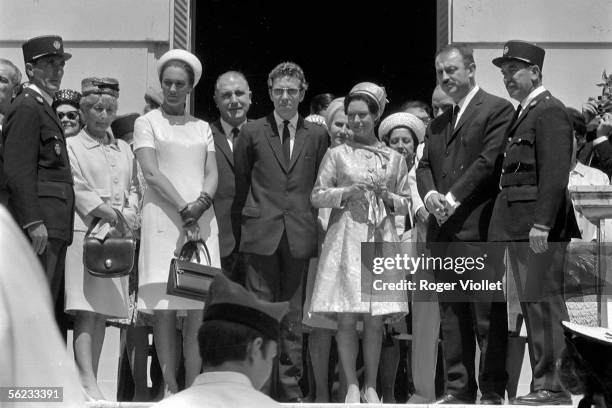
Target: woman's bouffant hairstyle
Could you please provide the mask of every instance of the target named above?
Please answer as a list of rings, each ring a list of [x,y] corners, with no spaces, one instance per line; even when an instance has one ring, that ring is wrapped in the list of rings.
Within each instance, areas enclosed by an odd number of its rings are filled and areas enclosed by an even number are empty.
[[[176,67],[181,68],[185,70],[188,76],[189,82],[190,87],[193,87],[195,78],[194,72],[191,66],[185,62],[180,60],[170,60],[164,64],[162,68],[159,72],[160,72],[159,79],[160,83],[162,83],[163,74],[168,67]]]
[[[90,94],[81,98],[80,103],[80,109],[85,112],[92,108],[95,104],[100,103],[104,104],[105,106],[113,108],[114,112],[117,112],[118,107],[118,103],[117,98],[111,95],[105,94]]]
[[[347,96],[344,101],[344,105],[345,113],[347,113],[348,107],[352,101],[361,101],[365,102],[368,107],[369,112],[374,116],[378,116],[379,112],[379,106],[377,102],[373,98],[366,94],[360,93],[355,93]]]

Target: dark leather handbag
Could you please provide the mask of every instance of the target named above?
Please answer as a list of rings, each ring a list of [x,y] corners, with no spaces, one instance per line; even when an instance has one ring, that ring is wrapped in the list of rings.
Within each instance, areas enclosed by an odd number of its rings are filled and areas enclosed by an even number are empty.
[[[114,209],[118,217],[117,225],[111,228],[104,238],[97,237],[91,233],[97,225],[101,222],[100,218],[95,218],[92,222],[85,236],[83,248],[83,257],[85,267],[91,275],[98,277],[110,278],[128,275],[134,266],[136,245],[136,238],[134,232],[125,219],[122,213],[116,209]]]
[[[191,299],[201,301],[205,301],[208,294],[210,285],[216,276],[223,271],[219,268],[210,266],[211,260],[207,246],[203,240],[186,242],[181,249],[179,256],[172,259],[170,265],[169,276],[167,286],[167,294]],[[201,264],[200,256],[199,245],[203,247],[206,258],[207,265]],[[196,262],[193,262],[194,257]]]

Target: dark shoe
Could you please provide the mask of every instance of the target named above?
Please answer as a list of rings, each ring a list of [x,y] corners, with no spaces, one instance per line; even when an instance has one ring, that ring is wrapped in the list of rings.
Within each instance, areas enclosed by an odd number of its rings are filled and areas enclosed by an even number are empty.
[[[462,400],[455,396],[450,394],[447,394],[440,399],[435,402],[435,404],[462,404],[467,405],[475,403],[473,402],[475,401],[470,401]]]
[[[503,405],[504,403],[504,398],[503,398],[498,394],[494,392],[485,392],[480,399],[480,405]]]
[[[567,392],[561,391],[538,390],[526,395],[515,398],[512,404],[519,405],[533,405],[531,406],[540,405],[572,405],[572,401],[570,396]]]

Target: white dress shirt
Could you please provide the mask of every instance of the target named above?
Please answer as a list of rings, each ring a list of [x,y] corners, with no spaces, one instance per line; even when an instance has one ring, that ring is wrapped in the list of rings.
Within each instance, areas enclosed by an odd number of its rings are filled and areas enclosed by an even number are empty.
[[[234,136],[233,135],[232,130],[236,127],[240,130],[246,121],[246,120],[237,126],[232,126],[226,122],[221,118],[220,120],[222,128],[226,137],[228,143],[231,151],[233,151]]]
[[[206,407],[223,408],[237,408],[241,407],[258,408],[281,408],[280,404],[261,392],[254,389],[252,384],[248,377],[241,373],[230,371],[205,372],[196,377],[192,386],[180,392],[153,405],[152,408],[202,408]]]
[[[290,134],[290,158],[294,146],[296,130],[297,130],[298,114],[296,114],[288,121],[290,122],[288,126]],[[282,145],[282,135],[284,127],[284,119],[274,110],[274,117],[278,128],[278,132]]]

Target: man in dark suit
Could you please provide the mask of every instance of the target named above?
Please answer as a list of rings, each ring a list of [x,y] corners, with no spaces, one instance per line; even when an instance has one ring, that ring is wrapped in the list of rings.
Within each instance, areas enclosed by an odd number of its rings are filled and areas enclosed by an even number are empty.
[[[219,180],[214,199],[214,207],[219,229],[221,265],[229,278],[244,285],[244,272],[243,263],[238,254],[240,238],[240,223],[233,224],[232,219],[239,219],[241,213],[231,215],[235,191],[234,159],[233,150],[241,128],[247,121],[247,115],[251,102],[251,92],[247,81],[242,73],[235,71],[229,71],[220,75],[216,82],[214,99],[220,114],[220,118],[211,124],[215,146]]]
[[[26,70],[30,83],[14,101],[7,112],[3,128],[3,147],[4,167],[9,195],[9,207],[17,223],[23,228],[40,260],[46,273],[54,300],[58,299],[63,290],[62,282],[66,249],[72,239],[74,208],[74,192],[69,160],[62,126],[51,106],[53,93],[59,90],[64,71],[64,63],[72,56],[64,51],[61,36],[43,36],[28,40],[22,45]]]
[[[6,183],[3,169],[2,148],[2,122],[14,97],[15,97],[20,84],[22,76],[20,71],[11,61],[0,58],[0,205],[4,206],[8,206],[8,192],[6,189]]]
[[[496,163],[501,154],[505,132],[511,121],[513,109],[508,101],[489,94],[478,87],[475,80],[475,65],[471,48],[460,45],[450,45],[438,52],[435,62],[437,79],[443,91],[454,100],[455,108],[445,112],[432,121],[427,131],[424,153],[417,170],[417,183],[419,192],[430,214],[427,237],[433,256],[483,256],[483,247],[473,242],[486,242],[491,210],[497,191],[498,176]],[[440,309],[444,356],[447,373],[446,394],[439,403],[475,403],[477,391],[475,375],[475,344],[477,339],[481,350],[479,381],[483,403],[502,404],[506,377],[503,356],[506,350],[506,303],[486,300],[472,302],[460,301],[446,301],[440,296]],[[436,271],[436,280],[443,279],[442,271]]]
[[[266,117],[244,124],[234,148],[234,162],[236,178],[236,192],[234,205],[241,215],[241,226],[240,251],[247,255],[246,287],[266,301],[292,301],[289,314],[283,323],[279,371],[281,389],[275,389],[279,384],[272,379],[272,395],[281,400],[288,401],[300,399],[302,395],[298,382],[301,372],[301,344],[302,280],[307,271],[309,258],[315,256],[317,244],[316,214],[310,203],[310,195],[317,176],[319,165],[329,145],[328,133],[319,125],[307,122],[298,114],[298,104],[303,101],[307,85],[302,69],[292,62],[279,63],[268,76],[269,95],[274,105],[274,111]]]
[[[489,233],[490,241],[508,241],[508,254],[527,330],[529,352],[533,376],[531,394],[515,398],[515,404],[529,405],[572,404],[569,394],[562,390],[555,368],[555,363],[565,343],[560,322],[569,319],[563,295],[563,269],[566,244],[570,238],[580,236],[567,190],[572,151],[572,125],[564,105],[542,86],[542,68],[545,50],[535,45],[521,41],[508,41],[504,47],[503,56],[493,60],[494,65],[500,67],[508,94],[520,104],[513,123],[509,131],[499,183],[501,190],[495,202]]]

